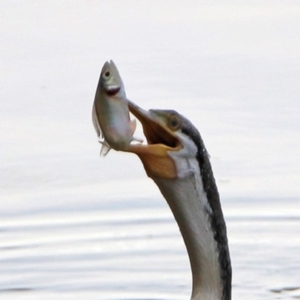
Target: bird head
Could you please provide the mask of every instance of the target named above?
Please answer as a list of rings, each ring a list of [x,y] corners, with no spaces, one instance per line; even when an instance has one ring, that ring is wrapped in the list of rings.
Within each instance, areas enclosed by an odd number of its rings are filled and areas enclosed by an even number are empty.
[[[174,110],[159,110],[157,109],[145,110],[130,101],[128,103],[130,112],[137,118],[142,125],[147,144],[131,144],[127,151],[137,154],[141,160],[143,164],[148,176],[152,178],[155,177],[173,179],[182,176],[188,172],[188,159],[196,157],[198,150],[195,140],[199,140],[199,134],[196,128],[184,117]]]

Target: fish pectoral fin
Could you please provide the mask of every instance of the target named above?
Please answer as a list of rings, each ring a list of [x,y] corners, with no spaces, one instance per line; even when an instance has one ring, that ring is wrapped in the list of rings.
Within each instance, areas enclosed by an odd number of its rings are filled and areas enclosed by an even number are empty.
[[[100,156],[102,157],[106,156],[111,149],[110,145],[104,140],[105,141],[99,141],[99,142],[102,146],[100,152]]]
[[[131,133],[133,135],[136,129],[137,125],[136,119],[134,119],[130,121],[130,125]],[[142,143],[143,141],[143,139],[132,136],[132,140],[132,141],[136,141]]]
[[[132,139],[132,141],[137,141],[135,142],[143,143],[143,139],[142,138],[138,138],[133,136]]]
[[[137,125],[137,123],[135,119],[131,120],[130,121],[130,125],[131,133],[133,134],[135,132]]]

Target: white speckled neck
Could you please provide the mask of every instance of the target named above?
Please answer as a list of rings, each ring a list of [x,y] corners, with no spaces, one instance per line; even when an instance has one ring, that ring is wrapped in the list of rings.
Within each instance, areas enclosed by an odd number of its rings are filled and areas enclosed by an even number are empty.
[[[171,179],[153,178],[169,205],[179,226],[182,235],[187,249],[190,261],[193,279],[192,300],[220,300],[222,297],[222,291],[223,289],[221,280],[219,260],[219,254],[210,221],[211,208],[208,202],[206,194],[203,188],[203,184],[200,176],[200,172],[197,159],[185,159],[185,163],[181,159],[181,167],[191,172],[185,172],[186,175],[181,178]]]

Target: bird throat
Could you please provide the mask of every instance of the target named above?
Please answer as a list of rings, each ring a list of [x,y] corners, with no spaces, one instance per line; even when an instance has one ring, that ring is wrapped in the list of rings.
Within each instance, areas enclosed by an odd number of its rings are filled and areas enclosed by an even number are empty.
[[[198,169],[199,172],[194,172],[182,178],[170,179],[152,178],[159,188],[169,205],[178,224],[186,246],[190,261],[193,280],[192,300],[218,300],[222,299],[223,288],[221,276],[221,269],[219,261],[219,254],[217,242],[214,237],[214,233],[211,221],[211,214],[213,213],[204,190],[199,168]]]

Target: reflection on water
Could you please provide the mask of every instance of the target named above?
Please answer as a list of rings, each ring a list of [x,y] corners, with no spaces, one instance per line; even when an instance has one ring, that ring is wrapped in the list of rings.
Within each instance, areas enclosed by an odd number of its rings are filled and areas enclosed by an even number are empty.
[[[163,200],[157,196],[153,199],[129,199],[120,207],[112,201],[110,209],[98,206],[91,210],[53,210],[48,212],[26,213],[2,218],[0,222],[0,249],[1,257],[0,294],[7,299],[49,299],[56,297],[63,299],[76,299],[80,297],[86,299],[187,299],[190,293],[191,279],[187,256],[177,226]],[[233,296],[237,299],[294,299],[300,296],[299,281],[300,213],[298,199],[277,200],[273,199],[226,199],[223,206],[227,217],[230,245],[234,274]]]

